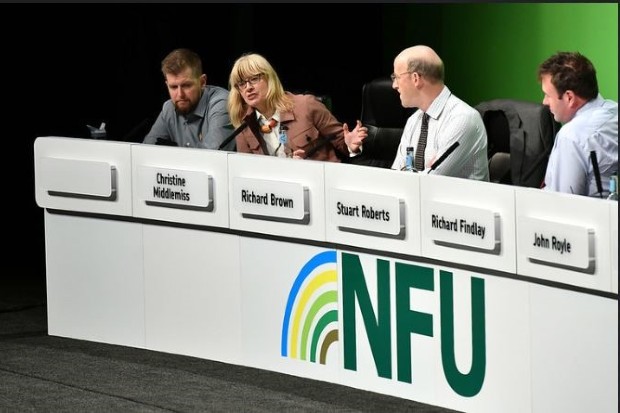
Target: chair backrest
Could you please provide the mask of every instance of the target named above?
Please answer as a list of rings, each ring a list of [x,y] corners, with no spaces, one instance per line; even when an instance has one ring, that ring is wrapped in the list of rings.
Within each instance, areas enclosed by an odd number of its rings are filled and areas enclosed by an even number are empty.
[[[368,127],[368,136],[364,141],[362,154],[351,159],[351,163],[362,165],[389,168],[393,163],[407,118],[413,113],[415,109],[407,109],[402,107],[398,92],[392,88],[392,80],[388,77],[375,79],[363,85],[362,92],[362,105],[360,119],[364,126]]]
[[[544,178],[549,157],[556,134],[560,126],[555,120],[547,107],[539,103],[508,99],[496,99],[479,103],[476,107],[483,119],[488,137],[488,153],[490,178],[491,182],[531,187],[539,187]]]

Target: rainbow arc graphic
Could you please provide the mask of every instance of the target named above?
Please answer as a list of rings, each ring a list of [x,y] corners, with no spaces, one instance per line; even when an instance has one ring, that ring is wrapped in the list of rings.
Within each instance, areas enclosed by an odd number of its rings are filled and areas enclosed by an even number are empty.
[[[281,355],[285,357],[318,362],[325,365],[328,350],[331,345],[338,341],[338,301],[337,256],[336,251],[330,250],[319,253],[311,258],[302,268],[295,279],[287,300],[283,321],[281,337]]]

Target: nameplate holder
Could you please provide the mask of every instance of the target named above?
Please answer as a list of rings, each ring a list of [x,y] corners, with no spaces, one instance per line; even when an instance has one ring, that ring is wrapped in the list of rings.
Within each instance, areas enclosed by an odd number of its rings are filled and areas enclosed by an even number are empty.
[[[397,197],[378,194],[338,189],[331,189],[329,196],[327,213],[340,231],[360,234],[369,236],[399,239],[404,239],[406,234],[405,215],[405,201]]]
[[[214,208],[213,191],[213,178],[206,172],[148,166],[139,166],[138,175],[139,195],[146,205],[151,206],[208,212],[212,212]]]
[[[233,182],[232,195],[234,208],[245,218],[250,219],[307,225],[310,221],[309,198],[309,189],[300,183],[239,177],[234,177]]]
[[[595,231],[591,228],[536,218],[522,216],[517,218],[520,231],[518,247],[519,253],[524,255],[531,263],[565,269],[588,274],[594,274],[596,265],[595,252]]]
[[[103,161],[83,160],[49,157],[44,157],[38,160],[39,174],[42,181],[42,186],[50,196],[66,197],[84,199],[90,199],[106,201],[115,201],[117,197],[117,172],[115,166]]]
[[[430,238],[436,245],[463,250],[498,255],[501,251],[501,222],[499,213],[490,210],[449,203],[433,201],[426,202],[425,214],[422,218],[426,237]]]

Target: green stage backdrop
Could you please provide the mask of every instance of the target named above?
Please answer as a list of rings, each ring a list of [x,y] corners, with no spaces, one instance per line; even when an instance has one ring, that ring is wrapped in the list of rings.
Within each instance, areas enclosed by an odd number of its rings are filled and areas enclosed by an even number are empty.
[[[536,76],[538,64],[556,51],[579,51],[590,59],[596,67],[600,91],[603,97],[618,101],[618,4],[600,3],[564,3],[518,4],[492,3],[488,4],[450,4],[441,6],[442,57],[446,66],[446,82],[456,94],[471,104],[496,98],[510,98],[541,102],[543,96]]]
[[[606,98],[618,100],[618,5],[609,3],[459,3],[455,4],[434,4],[386,5],[383,11],[384,39],[383,54],[383,72],[392,73],[394,56],[404,48],[416,44],[426,44],[432,47],[440,54],[446,66],[446,83],[456,95],[473,105],[483,101],[498,98],[509,98],[541,102],[542,94],[537,78],[537,66],[556,51],[579,51],[590,59],[596,67],[601,94]]]

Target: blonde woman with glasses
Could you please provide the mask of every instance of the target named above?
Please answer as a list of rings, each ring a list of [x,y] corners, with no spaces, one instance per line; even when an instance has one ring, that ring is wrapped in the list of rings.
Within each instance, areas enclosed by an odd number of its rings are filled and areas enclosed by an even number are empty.
[[[331,113],[325,105],[312,95],[286,92],[275,70],[263,56],[256,54],[245,54],[236,60],[229,77],[229,88],[228,109],[233,126],[241,131],[236,137],[237,152],[241,152],[293,158],[339,162],[359,152],[363,140],[367,135],[367,128],[358,120],[354,129],[350,131],[347,124],[340,123]]]

